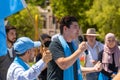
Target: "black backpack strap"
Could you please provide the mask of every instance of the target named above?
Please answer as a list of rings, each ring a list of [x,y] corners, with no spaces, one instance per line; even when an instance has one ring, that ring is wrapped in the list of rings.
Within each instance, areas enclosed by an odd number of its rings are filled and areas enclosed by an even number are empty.
[[[103,52],[105,50],[103,50],[99,52],[98,57],[98,61],[102,62]]]

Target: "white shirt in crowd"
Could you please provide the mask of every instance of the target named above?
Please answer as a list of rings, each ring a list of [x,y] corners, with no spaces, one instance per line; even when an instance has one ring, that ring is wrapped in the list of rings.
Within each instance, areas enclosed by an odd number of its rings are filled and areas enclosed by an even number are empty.
[[[84,66],[89,67],[93,67],[94,65],[92,62],[92,60],[98,60],[98,56],[99,52],[103,50],[104,45],[101,43],[97,41],[96,42],[96,43],[93,48],[87,43],[88,48],[87,51],[88,49],[88,54],[86,56],[86,65]]]
[[[8,70],[7,76],[7,80],[32,80],[37,79],[38,75],[39,75],[46,65],[42,59],[39,61],[34,65],[27,70],[25,70],[22,66],[17,63],[15,63],[13,62],[10,66]],[[27,62],[26,64],[28,65]]]

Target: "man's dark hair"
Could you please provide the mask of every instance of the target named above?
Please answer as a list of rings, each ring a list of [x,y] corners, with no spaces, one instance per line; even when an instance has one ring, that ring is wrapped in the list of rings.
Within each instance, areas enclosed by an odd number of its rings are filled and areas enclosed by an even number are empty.
[[[78,22],[76,18],[72,16],[66,16],[62,18],[60,22],[60,33],[63,34],[63,27],[66,26],[68,28],[70,28],[70,26],[72,23],[73,22]]]
[[[16,30],[17,29],[13,26],[7,25],[6,27],[5,25],[6,33],[10,32],[8,31],[14,29]]]

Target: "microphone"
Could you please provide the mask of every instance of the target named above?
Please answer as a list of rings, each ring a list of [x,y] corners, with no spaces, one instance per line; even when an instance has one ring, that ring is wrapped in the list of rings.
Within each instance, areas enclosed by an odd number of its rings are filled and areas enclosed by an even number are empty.
[[[80,42],[85,41],[83,36],[78,36],[78,39]],[[88,50],[85,50],[85,54],[88,55]]]

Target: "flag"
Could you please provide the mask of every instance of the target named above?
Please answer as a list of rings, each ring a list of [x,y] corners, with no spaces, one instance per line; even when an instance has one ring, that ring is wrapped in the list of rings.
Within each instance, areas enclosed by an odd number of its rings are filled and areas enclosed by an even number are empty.
[[[11,15],[12,14],[13,14],[25,8],[26,6],[26,4],[24,0],[0,0],[0,19],[3,19]]]
[[[7,43],[6,39],[6,35],[4,23],[4,19],[9,16],[25,8],[26,6],[26,4],[24,0],[0,0],[0,56],[3,56],[7,54],[7,45],[6,41]]]
[[[6,34],[4,24],[4,19],[0,19],[0,56],[6,55],[7,53],[7,47],[6,38]]]

